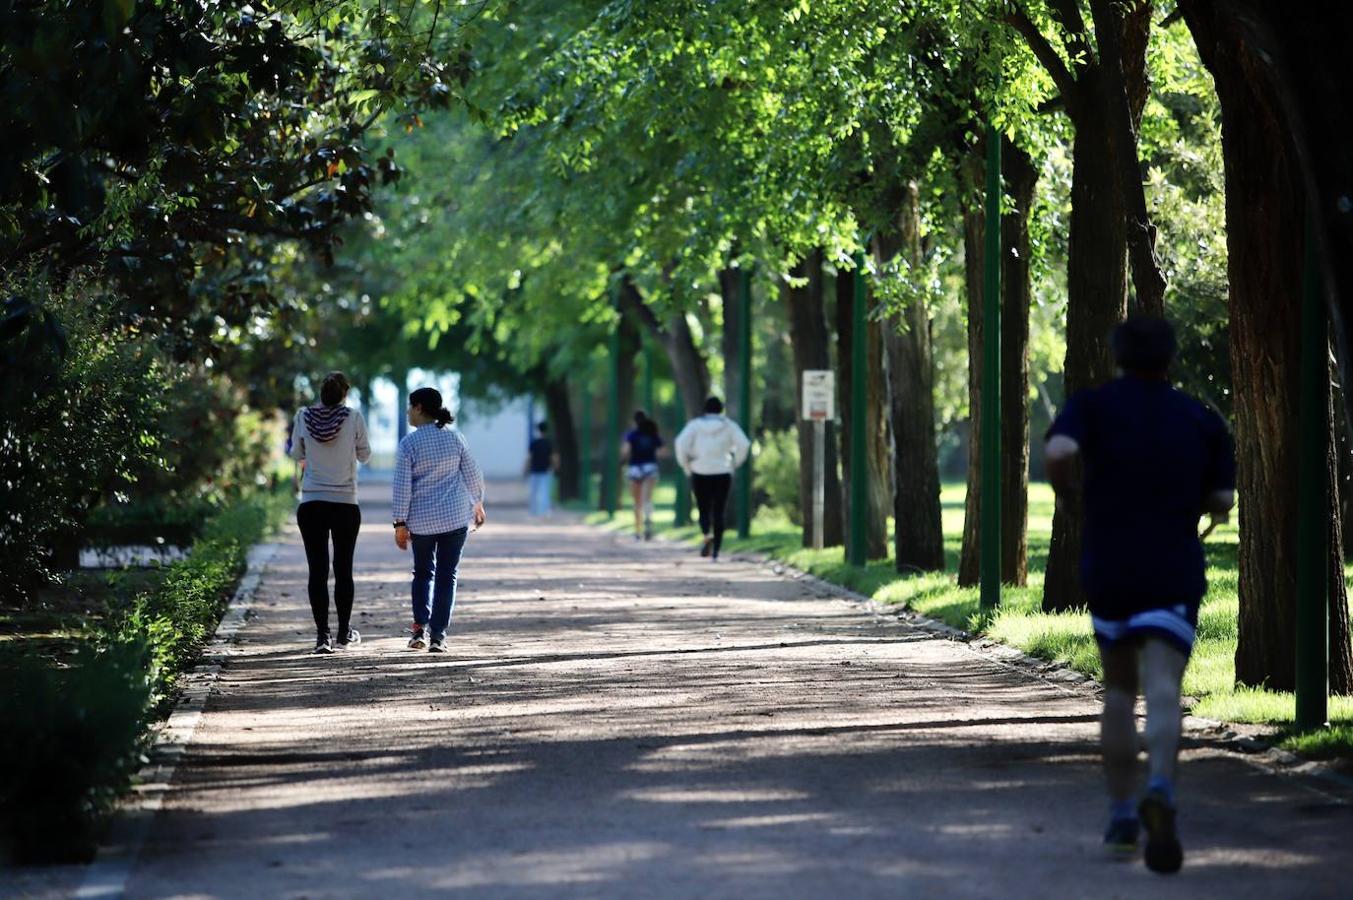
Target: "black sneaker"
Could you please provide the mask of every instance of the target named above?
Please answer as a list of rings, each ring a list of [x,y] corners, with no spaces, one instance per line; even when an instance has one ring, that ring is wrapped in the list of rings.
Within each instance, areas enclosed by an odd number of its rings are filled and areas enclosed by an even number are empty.
[[[430,653],[443,653],[447,652],[446,639],[444,635],[433,636],[433,638],[428,648]]]
[[[330,635],[326,632],[317,636],[316,645],[314,651],[315,654],[333,654],[333,647]]]
[[[1134,857],[1137,851],[1140,827],[1139,819],[1133,818],[1119,818],[1111,821],[1106,831],[1103,842],[1106,849],[1113,857],[1123,859]]]
[[[340,649],[345,649],[351,646],[361,643],[361,634],[356,628],[349,628],[344,635],[339,637],[337,644]]]
[[[1150,791],[1142,800],[1137,811],[1147,835],[1144,858],[1147,867],[1153,871],[1162,874],[1174,874],[1182,867],[1183,853],[1176,829],[1176,811],[1161,791]]]
[[[427,640],[424,626],[414,624],[412,631],[412,636],[407,645],[410,649],[421,650],[427,648]]]
[[[654,529],[651,521],[646,520],[644,524],[644,529],[643,536],[645,541],[651,541],[654,535]]]

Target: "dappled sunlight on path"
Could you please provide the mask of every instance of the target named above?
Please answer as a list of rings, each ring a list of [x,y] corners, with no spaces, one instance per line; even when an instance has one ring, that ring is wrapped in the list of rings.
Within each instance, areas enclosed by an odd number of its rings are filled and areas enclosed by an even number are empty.
[[[1353,814],[1297,781],[1269,776],[1215,750],[1194,748],[1185,766],[1182,826],[1190,857],[1184,874],[1170,881],[1102,860],[1098,841],[1104,805],[1094,749],[1097,707],[1086,697],[1028,678],[958,645],[868,613],[816,584],[778,576],[751,562],[710,563],[670,543],[643,545],[565,519],[533,524],[519,507],[490,502],[490,522],[467,546],[448,655],[405,650],[409,558],[394,548],[385,509],[370,501],[357,557],[359,648],[329,657],[312,656],[303,553],[290,534],[263,583],[237,653],[229,662],[128,887],[132,896],[409,896],[441,894],[494,897],[1131,896],[1243,896],[1337,896]],[[513,501],[516,486],[493,486]]]

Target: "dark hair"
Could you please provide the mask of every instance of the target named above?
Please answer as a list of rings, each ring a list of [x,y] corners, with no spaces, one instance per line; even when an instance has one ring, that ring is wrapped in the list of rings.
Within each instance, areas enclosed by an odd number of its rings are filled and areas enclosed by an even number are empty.
[[[326,406],[335,406],[342,403],[350,388],[350,382],[342,372],[335,371],[327,374],[323,381],[320,392],[321,403]]]
[[[724,407],[722,402],[717,396],[711,396],[705,402],[703,411],[707,414],[722,414]]]
[[[647,436],[655,438],[659,436],[659,429],[657,423],[641,410],[634,413],[634,419],[636,426],[638,432]]]
[[[439,391],[430,387],[424,387],[415,390],[409,394],[409,405],[419,407],[423,413],[433,419],[437,427],[441,428],[453,422],[454,418],[449,411],[443,407],[443,400]]]
[[[1168,321],[1157,316],[1133,315],[1117,326],[1111,334],[1110,342],[1115,361],[1125,372],[1146,375],[1160,375],[1166,372],[1174,358],[1177,348],[1177,342],[1174,329]]]
[[[543,435],[548,433],[548,422],[543,420],[538,423],[536,427],[539,433]]]

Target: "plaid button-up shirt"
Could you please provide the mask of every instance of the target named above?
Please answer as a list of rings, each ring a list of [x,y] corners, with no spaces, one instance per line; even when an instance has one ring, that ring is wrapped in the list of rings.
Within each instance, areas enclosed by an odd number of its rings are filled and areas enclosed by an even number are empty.
[[[465,527],[472,521],[474,506],[484,500],[484,482],[481,470],[472,456],[462,435],[449,427],[439,428],[433,424],[420,425],[399,442],[397,451],[393,488],[393,522],[404,521],[411,533],[422,535],[442,534]]]

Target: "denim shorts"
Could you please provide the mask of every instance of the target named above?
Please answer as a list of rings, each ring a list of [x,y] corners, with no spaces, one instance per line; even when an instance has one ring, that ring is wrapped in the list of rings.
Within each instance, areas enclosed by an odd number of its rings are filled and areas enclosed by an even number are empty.
[[[633,464],[627,468],[628,478],[633,481],[643,481],[657,476],[659,469],[657,462]]]

